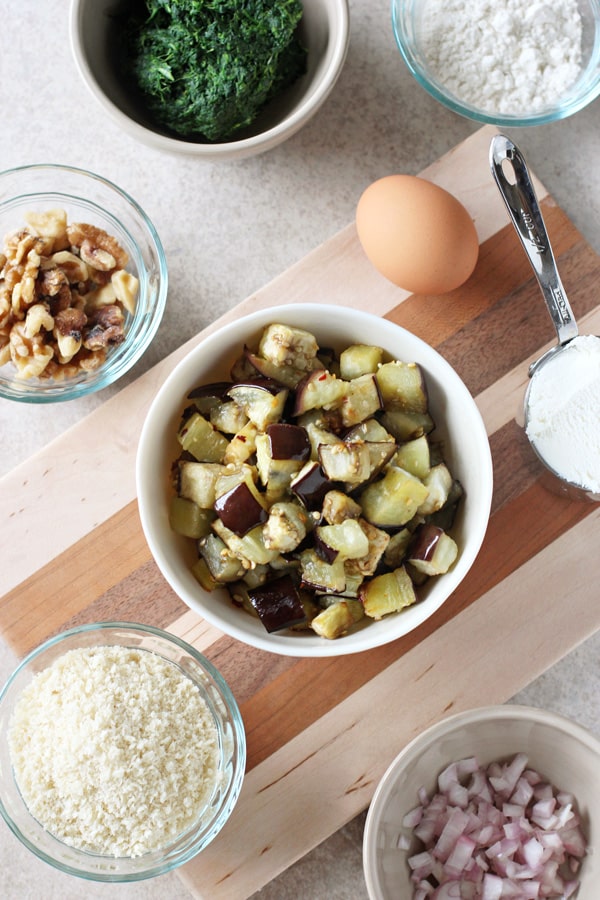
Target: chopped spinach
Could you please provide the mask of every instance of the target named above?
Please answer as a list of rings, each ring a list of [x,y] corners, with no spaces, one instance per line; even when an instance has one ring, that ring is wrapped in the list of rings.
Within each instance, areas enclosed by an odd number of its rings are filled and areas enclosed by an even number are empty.
[[[251,123],[264,105],[284,88],[290,85],[306,70],[306,51],[299,42],[296,31],[303,12],[300,0],[145,0],[138,11],[130,13],[124,35],[126,67],[143,97],[150,113],[160,125],[180,135],[217,141],[228,138],[242,127]]]

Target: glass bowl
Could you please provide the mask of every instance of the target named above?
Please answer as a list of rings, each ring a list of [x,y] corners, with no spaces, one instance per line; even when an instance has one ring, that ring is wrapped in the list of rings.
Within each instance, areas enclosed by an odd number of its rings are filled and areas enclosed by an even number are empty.
[[[166,301],[168,280],[166,259],[161,241],[151,221],[133,198],[106,179],[91,172],[63,165],[41,164],[12,169],[0,173],[0,239],[26,226],[25,215],[32,212],[39,213],[61,208],[67,213],[67,223],[81,222],[95,226],[116,239],[130,258],[125,269],[140,281],[133,316],[126,311],[124,324],[125,340],[109,347],[105,361],[95,370],[77,372],[61,379],[33,377],[26,379],[19,377],[12,361],[0,366],[0,397],[31,403],[47,403],[74,399],[105,388],[126,373],[140,358],[151,342],[160,324]]]
[[[404,817],[419,804],[418,790],[423,786],[429,797],[437,791],[437,776],[451,763],[474,756],[483,768],[495,761],[508,762],[520,752],[527,756],[529,765],[558,789],[574,796],[589,849],[577,874],[581,882],[577,898],[587,900],[596,896],[600,877],[600,857],[596,852],[600,814],[600,741],[585,728],[565,717],[543,709],[508,704],[477,708],[453,715],[436,723],[409,742],[390,765],[375,790],[366,819],[363,841],[363,864],[369,899],[380,900],[413,896],[413,890],[407,858],[420,849],[411,828],[403,823]]]
[[[600,94],[600,0],[576,0],[582,24],[581,68],[578,77],[549,103],[533,103],[527,108],[513,108],[511,104],[497,108],[484,102],[475,102],[446,86],[447,78],[437,71],[431,55],[431,35],[434,29],[445,30],[451,14],[448,9],[437,13],[433,27],[425,22],[428,6],[432,6],[433,0],[392,0],[391,4],[393,32],[402,57],[417,82],[437,100],[456,113],[480,122],[510,127],[529,126],[548,123],[565,118],[584,108]],[[478,84],[484,84],[489,78],[489,73],[502,71],[509,80],[512,76],[511,53],[513,45],[522,42],[518,32],[522,22],[514,23],[515,30],[511,34],[512,23],[504,24],[505,31],[493,31],[491,16],[485,22],[490,45],[502,63],[489,68],[489,61],[483,59],[478,66]],[[500,50],[501,42],[505,42],[506,52]],[[532,81],[523,77],[522,82]],[[532,91],[534,97],[540,91]]]
[[[65,873],[100,882],[132,882],[163,874],[187,862],[203,849],[220,831],[234,808],[242,786],[246,756],[245,732],[238,706],[230,689],[216,668],[191,646],[177,637],[150,626],[124,622],[102,622],[71,629],[49,640],[33,651],[20,663],[0,693],[0,813],[19,840],[39,858]],[[36,676],[70,651],[85,648],[105,648],[110,646],[135,649],[157,655],[177,669],[177,678],[182,675],[190,679],[204,701],[216,728],[218,760],[214,788],[191,825],[162,848],[136,856],[109,856],[77,849],[56,838],[36,820],[23,800],[13,769],[8,739],[13,713],[22,693]]]

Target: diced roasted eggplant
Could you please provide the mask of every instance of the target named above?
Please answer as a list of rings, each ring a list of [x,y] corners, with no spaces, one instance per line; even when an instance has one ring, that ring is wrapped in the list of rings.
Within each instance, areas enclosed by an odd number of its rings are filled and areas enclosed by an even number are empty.
[[[421,480],[424,480],[429,473],[431,467],[429,442],[425,435],[420,436],[399,445],[394,458],[394,464],[404,469],[414,475]]]
[[[409,522],[428,495],[428,490],[422,482],[404,469],[389,465],[381,479],[367,486],[362,493],[359,501],[362,507],[364,516],[368,521],[374,525],[382,527],[399,527]]]
[[[204,558],[200,556],[191,567],[191,573],[205,591],[211,592],[223,586],[223,582],[217,581],[212,574]]]
[[[404,563],[410,542],[411,542],[413,532],[408,528],[404,528],[391,536],[388,544],[385,550],[383,559],[386,566],[391,569],[398,568]]]
[[[318,634],[327,639],[335,639],[346,633],[359,621],[364,617],[364,608],[360,601],[350,598],[336,598],[335,602],[331,604],[311,620],[311,628]]]
[[[256,424],[249,420],[237,433],[233,435],[225,452],[223,460],[224,464],[238,464],[247,461],[256,451],[256,440],[259,430]]]
[[[213,578],[220,583],[239,580],[244,573],[244,567],[240,559],[224,542],[218,535],[212,533],[199,541],[199,553],[204,560]]]
[[[212,525],[213,529],[222,540],[226,546],[239,560],[246,563],[248,568],[254,565],[261,565],[270,563],[278,555],[278,551],[267,548],[264,543],[263,526],[259,525],[253,528],[245,534],[241,536],[226,527],[220,518],[216,518]]]
[[[310,369],[319,350],[318,344],[313,334],[301,328],[280,323],[273,323],[265,328],[260,339],[258,350],[259,355],[279,366],[289,366],[305,371]]]
[[[350,346],[341,352],[340,357],[340,375],[345,380],[355,379],[367,374],[375,373],[380,365],[383,361],[383,349],[375,346],[360,344]]]
[[[169,512],[169,523],[172,530],[183,536],[197,540],[211,532],[211,523],[216,515],[209,509],[202,509],[193,501],[180,496],[173,496],[170,501]]]
[[[299,592],[290,576],[285,575],[280,578],[269,581],[263,585],[249,591],[248,595],[251,605],[255,610],[266,630],[271,633],[297,625],[305,621],[306,615]]]
[[[293,411],[293,416],[298,416],[314,408],[322,408],[327,409],[334,408],[340,405],[346,392],[347,383],[333,375],[327,370],[317,370],[307,375],[297,387],[295,394],[295,405]]]
[[[405,442],[430,433],[434,429],[435,424],[431,416],[428,412],[410,412],[399,410],[386,410],[381,419],[382,425],[395,437],[398,442]]]
[[[390,540],[390,535],[386,532],[373,526],[363,518],[359,520],[360,526],[368,539],[368,551],[363,555],[353,559],[347,559],[345,565],[346,572],[349,576],[357,574],[363,578],[374,574],[382,558]]]
[[[436,512],[426,517],[426,521],[430,522],[440,527],[447,532],[453,527],[457,511],[464,492],[461,484],[458,480],[454,479],[446,503]]]
[[[214,506],[215,511],[225,526],[239,536],[243,536],[254,527],[267,521],[268,515],[263,499],[250,479],[246,479],[216,498]]]
[[[364,530],[356,519],[349,518],[339,524],[317,526],[314,540],[318,541],[317,552],[325,550],[324,555],[329,563],[339,556],[343,559],[356,559],[366,556],[369,551],[369,540]]]
[[[291,502],[277,502],[270,507],[268,519],[263,529],[263,539],[266,547],[271,550],[276,550],[282,553],[290,552],[296,549],[303,541],[311,525],[309,512],[300,503],[289,501]]]
[[[209,414],[214,407],[227,399],[228,390],[233,386],[233,382],[229,381],[219,381],[197,386],[190,391],[187,396],[189,399],[194,401],[194,405],[199,412],[204,415]]]
[[[226,471],[226,467],[218,463],[204,463],[188,460],[183,460],[178,463],[178,490],[179,496],[194,501],[201,509],[210,509],[214,508],[217,481]]]
[[[444,462],[432,467],[427,475],[423,478],[423,482],[428,490],[428,495],[425,500],[419,507],[418,514],[424,516],[430,515],[441,509],[447,501],[453,484],[453,479],[451,474]]]
[[[456,542],[445,532],[437,526],[428,523],[420,526],[416,529],[407,554],[407,558],[414,567],[427,575],[438,575],[446,573],[455,561],[458,555],[458,548]]]
[[[243,409],[234,400],[230,400],[226,402],[220,402],[210,409],[209,420],[212,426],[226,435],[234,435],[240,431],[247,423],[248,419]]]
[[[324,520],[330,525],[339,524],[349,518],[356,519],[362,515],[362,508],[358,503],[342,491],[331,490],[326,493],[323,499],[322,506],[322,515]]]
[[[311,448],[306,429],[298,425],[283,423],[277,423],[268,426],[266,432],[269,441],[271,457],[276,460],[292,460],[304,462],[310,458]]]
[[[376,418],[370,417],[352,427],[344,436],[344,441],[352,441],[356,440],[376,443],[387,442],[395,444],[395,438],[383,426]]]
[[[245,352],[246,358],[258,375],[271,379],[278,382],[283,386],[290,389],[294,389],[306,375],[306,368],[300,369],[292,365],[281,365],[256,353],[252,352],[249,348],[245,348]],[[313,363],[309,368],[324,368],[316,356]]]
[[[306,549],[299,554],[301,579],[302,586],[320,592],[339,593],[343,592],[346,582],[343,559],[338,557],[331,563],[324,561],[317,553],[315,549]]]
[[[291,492],[298,497],[308,510],[315,510],[320,509],[325,494],[336,485],[327,476],[318,462],[308,461],[290,483]]]
[[[375,577],[365,582],[359,592],[359,598],[362,602],[365,614],[374,619],[380,619],[384,616],[394,612],[398,612],[416,602],[417,598],[413,584],[405,568],[401,567],[394,570]]]
[[[335,443],[320,445],[318,450],[320,463],[325,474],[331,481],[343,482],[348,485],[358,485],[369,479],[371,472],[371,458],[369,448],[366,442],[355,441],[348,443],[341,441]]]
[[[260,479],[266,489],[269,502],[275,502],[282,498],[288,491],[292,477],[302,468],[303,461],[309,459],[311,454],[310,442],[304,428],[289,424],[278,423],[269,426],[266,432],[258,435],[256,441],[257,467]]]
[[[177,437],[183,449],[191,454],[199,461],[203,462],[218,463],[222,461],[229,443],[226,437],[214,428],[212,424],[199,413],[194,413],[181,425]]]
[[[361,422],[382,409],[382,401],[377,382],[376,376],[372,374],[366,374],[345,383],[346,389],[340,407],[343,424],[348,427]]]
[[[388,410],[400,410],[412,413],[426,413],[428,409],[428,398],[426,386],[421,369],[416,363],[395,360],[380,366],[377,372],[377,380],[384,407]]]
[[[435,426],[429,408],[423,373],[417,363],[385,362],[382,348],[357,343],[339,354],[318,346],[313,334],[278,322],[263,330],[257,350],[247,346],[231,368],[231,380],[198,387],[189,393],[190,404],[182,413],[178,435],[183,451],[172,467],[172,481],[177,495],[170,505],[171,528],[197,542],[199,556],[191,571],[207,592],[225,585],[235,603],[262,619],[268,631],[311,629],[328,640],[346,633],[362,617],[379,618],[416,602],[416,588],[433,576],[447,571],[458,555],[456,543],[448,534],[463,492],[446,465],[443,445],[430,438]]]
[[[250,420],[255,423],[260,431],[264,431],[268,425],[280,421],[288,394],[287,389],[269,379],[256,379],[255,381],[235,385],[229,390],[228,394],[242,409]]]

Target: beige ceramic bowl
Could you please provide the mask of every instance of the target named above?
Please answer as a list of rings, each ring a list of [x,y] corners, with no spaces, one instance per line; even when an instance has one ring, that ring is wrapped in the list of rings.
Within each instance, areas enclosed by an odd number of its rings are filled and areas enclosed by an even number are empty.
[[[519,751],[528,756],[530,766],[540,772],[556,787],[573,794],[576,799],[591,853],[585,858],[580,871],[581,886],[576,900],[596,900],[600,881],[600,856],[598,852],[600,831],[600,742],[584,728],[562,716],[536,708],[506,705],[479,708],[458,714],[435,724],[408,744],[390,765],[375,791],[366,820],[363,847],[363,865],[370,900],[395,900],[412,896],[407,857],[417,849],[413,844],[408,851],[399,849],[399,842],[410,838],[410,830],[402,826],[403,817],[418,804],[417,791],[423,785],[430,795],[435,791],[438,774],[451,762],[474,755],[483,767],[496,760],[510,759]]]
[[[417,627],[438,610],[466,576],[480,549],[487,528],[492,492],[492,460],[486,430],[476,404],[457,373],[440,354],[416,336],[389,321],[361,311],[322,304],[294,304],[262,310],[226,324],[197,345],[172,371],[153,401],[140,436],[137,459],[137,493],[142,524],[148,544],[163,575],[180,598],[194,611],[226,634],[260,649],[297,657],[326,657],[353,653],[388,643]],[[263,328],[275,321],[311,330],[322,347],[332,346],[339,351],[353,343],[366,343],[380,346],[395,358],[420,363],[425,372],[432,414],[437,427],[434,434],[443,440],[450,469],[462,484],[465,493],[453,532],[461,551],[458,560],[448,573],[429,582],[422,595],[423,599],[400,613],[365,623],[364,627],[335,640],[327,640],[314,633],[285,631],[268,634],[259,619],[233,606],[226,589],[206,593],[190,571],[196,553],[193,541],[176,535],[169,526],[168,511],[172,488],[170,484],[171,465],[181,451],[175,436],[188,392],[197,385],[229,379],[229,369],[246,344],[256,346]]]
[[[349,13],[348,0],[303,0],[304,13],[299,28],[299,34],[308,52],[306,73],[297,82],[267,105],[252,124],[239,133],[235,139],[219,143],[200,143],[177,138],[163,131],[151,122],[131,90],[118,75],[114,53],[115,39],[115,13],[127,8],[127,0],[72,0],[70,15],[71,44],[76,64],[85,83],[104,109],[129,135],[157,149],[173,153],[182,153],[212,161],[239,159],[256,155],[276,146],[289,138],[308,122],[328,97],[336,82],[344,64],[349,40]]]

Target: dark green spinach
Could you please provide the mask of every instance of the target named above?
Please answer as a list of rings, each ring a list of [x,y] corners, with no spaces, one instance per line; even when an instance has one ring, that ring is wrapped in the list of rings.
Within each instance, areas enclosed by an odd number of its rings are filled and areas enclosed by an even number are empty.
[[[142,95],[150,113],[159,124],[179,135],[216,141],[226,139],[253,121],[266,103],[300,76],[306,69],[306,51],[299,42],[296,31],[303,12],[300,0],[146,0],[137,11],[129,16],[125,33],[126,68]]]

